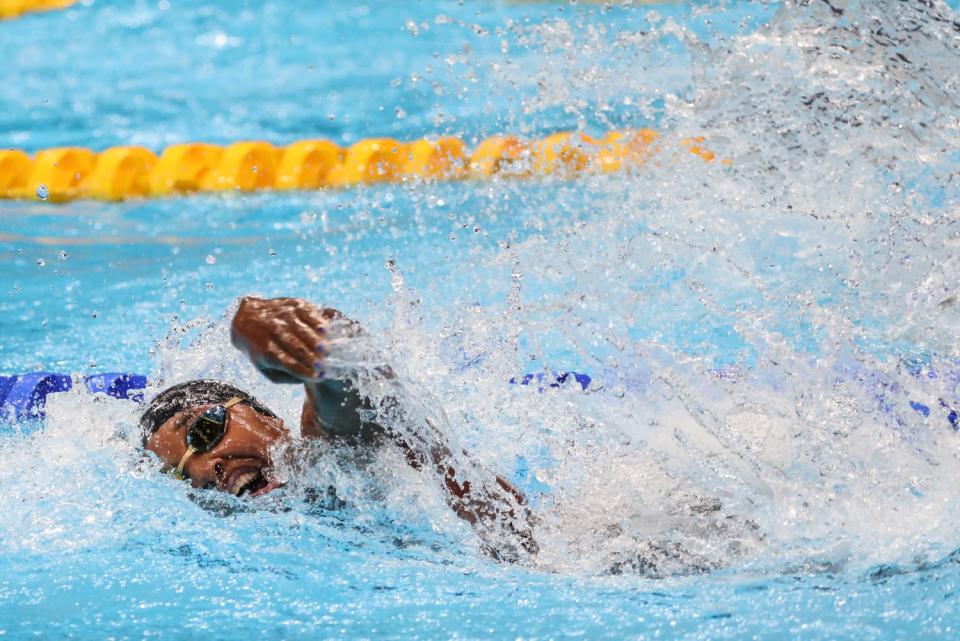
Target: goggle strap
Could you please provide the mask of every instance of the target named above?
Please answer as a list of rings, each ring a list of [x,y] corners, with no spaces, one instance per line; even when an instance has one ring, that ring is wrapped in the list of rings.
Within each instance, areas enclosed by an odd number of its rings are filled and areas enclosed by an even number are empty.
[[[181,459],[176,469],[173,474],[174,477],[179,480],[183,480],[184,478],[183,470],[187,461],[191,456],[198,451],[193,447],[188,447],[185,453]]]

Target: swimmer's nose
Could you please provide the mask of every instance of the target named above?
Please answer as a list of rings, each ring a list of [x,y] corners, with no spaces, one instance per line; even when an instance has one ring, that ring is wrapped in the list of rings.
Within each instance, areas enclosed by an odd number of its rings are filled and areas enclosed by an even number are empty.
[[[220,462],[204,461],[201,459],[195,461],[195,467],[192,471],[191,476],[194,480],[194,487],[206,489],[218,489],[222,484],[223,480],[224,468]]]

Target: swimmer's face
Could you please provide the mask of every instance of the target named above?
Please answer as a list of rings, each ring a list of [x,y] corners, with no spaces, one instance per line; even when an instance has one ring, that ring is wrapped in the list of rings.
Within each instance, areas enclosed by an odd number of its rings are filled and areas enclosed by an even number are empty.
[[[200,488],[207,487],[237,495],[260,496],[280,486],[271,479],[272,463],[270,449],[273,444],[289,438],[289,433],[280,419],[263,415],[244,403],[240,403],[227,408],[228,417],[223,438],[208,452],[193,454],[186,462],[184,473],[194,487]],[[176,467],[187,450],[187,430],[205,410],[210,409],[214,405],[200,405],[177,413],[161,425],[147,441],[146,447],[172,468]]]

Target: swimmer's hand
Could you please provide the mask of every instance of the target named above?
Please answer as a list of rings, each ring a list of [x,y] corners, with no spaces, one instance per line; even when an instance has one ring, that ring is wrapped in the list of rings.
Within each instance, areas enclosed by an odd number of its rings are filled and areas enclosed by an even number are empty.
[[[331,321],[345,318],[338,311],[328,308],[320,308],[302,299],[292,298],[263,299],[254,297],[243,297],[231,325],[231,338],[234,345],[248,356],[251,362],[274,383],[314,383],[320,381],[324,374],[324,359],[329,349],[327,330]]]

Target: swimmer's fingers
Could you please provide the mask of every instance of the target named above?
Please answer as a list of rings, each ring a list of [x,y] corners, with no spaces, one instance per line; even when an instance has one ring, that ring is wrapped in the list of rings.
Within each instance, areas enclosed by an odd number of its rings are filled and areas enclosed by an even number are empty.
[[[278,369],[302,381],[311,381],[320,379],[320,375],[316,367],[316,359],[308,357],[300,346],[290,339],[289,334],[283,342],[277,340],[271,341],[270,347],[267,351],[267,361],[262,364],[261,369]]]
[[[327,350],[327,346],[321,335],[308,329],[299,328],[295,331],[285,332],[276,342],[278,347],[285,353],[289,360],[295,361],[298,365],[296,373],[308,380],[318,380],[323,377],[323,360]]]
[[[291,330],[296,334],[295,345],[290,343],[289,350],[305,364],[309,364],[314,368],[315,378],[322,378],[324,371],[324,360],[328,354],[330,346],[326,333],[323,328],[318,328],[309,324],[298,317],[293,317],[290,321]]]
[[[297,338],[309,351],[311,348],[314,354],[324,354],[327,346],[327,335],[324,327],[319,327],[304,320],[297,314],[287,320],[291,331],[296,334]]]
[[[244,352],[257,367],[265,373],[269,371],[271,376],[305,381],[315,381],[322,378],[321,364],[327,349],[325,328],[329,318],[336,316],[338,312],[318,308],[306,301],[292,298],[262,299],[249,297],[242,299],[231,325],[231,338],[234,345]]]
[[[329,337],[331,327],[335,327],[341,330],[346,329],[342,336],[355,336],[361,333],[359,324],[345,316],[340,312],[331,308],[322,308],[307,303],[297,307],[296,312],[298,319],[306,325]]]

